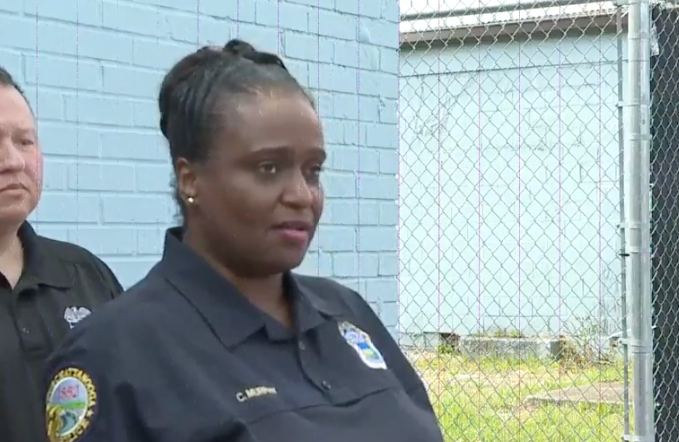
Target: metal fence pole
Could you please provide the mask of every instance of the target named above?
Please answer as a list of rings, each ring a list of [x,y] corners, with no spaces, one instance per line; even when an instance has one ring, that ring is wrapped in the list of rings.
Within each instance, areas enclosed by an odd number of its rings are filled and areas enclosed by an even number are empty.
[[[628,20],[629,25],[628,38],[629,61],[628,65],[629,105],[629,141],[630,163],[629,171],[630,183],[630,208],[628,225],[630,241],[628,250],[629,256],[629,283],[631,307],[631,335],[629,343],[633,362],[633,373],[634,433],[637,441],[651,442],[655,440],[654,424],[652,316],[650,246],[650,81],[650,5],[648,0],[638,0],[630,3]]]
[[[626,217],[625,194],[625,172],[625,155],[624,103],[623,47],[624,43],[623,36],[623,10],[619,4],[616,11],[617,48],[617,58],[618,80],[617,89],[619,102],[618,111],[618,133],[620,148],[619,159],[619,179],[620,197],[619,201],[620,223],[620,243],[621,256],[626,256],[626,238],[624,226]],[[630,435],[629,370],[629,349],[627,345],[622,345],[623,367],[623,392],[624,422],[624,435]],[[629,339],[626,276],[627,272],[625,259],[620,259],[621,271],[620,275],[622,283],[620,287],[621,293],[621,336],[623,343]]]

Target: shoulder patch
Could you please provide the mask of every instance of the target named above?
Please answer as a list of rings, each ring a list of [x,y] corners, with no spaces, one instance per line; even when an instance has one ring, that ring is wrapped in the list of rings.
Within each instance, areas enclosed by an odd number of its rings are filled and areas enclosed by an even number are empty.
[[[77,368],[70,367],[61,370],[53,377],[49,386],[46,398],[46,414],[47,430],[50,442],[73,442],[78,440],[89,427],[97,407],[97,395],[95,386],[90,376],[84,371]]]
[[[354,325],[348,322],[341,322],[338,324],[340,333],[344,339],[356,352],[364,364],[373,369],[387,369],[386,363],[380,351],[376,348],[368,334]]]

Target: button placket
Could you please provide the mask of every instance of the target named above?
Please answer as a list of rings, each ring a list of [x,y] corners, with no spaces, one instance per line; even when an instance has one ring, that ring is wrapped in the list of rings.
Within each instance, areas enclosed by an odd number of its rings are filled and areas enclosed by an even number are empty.
[[[300,337],[297,341],[298,354],[302,369],[305,373],[309,381],[317,388],[326,392],[330,391],[333,388],[329,381],[319,378],[318,373],[318,369],[314,370],[312,368],[319,368],[314,353],[308,350],[308,347],[304,340]]]
[[[49,345],[49,341],[44,334],[41,327],[40,320],[37,314],[35,300],[30,296],[35,293],[30,293],[22,292],[20,297],[14,301],[13,312],[15,328],[19,334],[24,350],[29,351],[42,351]]]

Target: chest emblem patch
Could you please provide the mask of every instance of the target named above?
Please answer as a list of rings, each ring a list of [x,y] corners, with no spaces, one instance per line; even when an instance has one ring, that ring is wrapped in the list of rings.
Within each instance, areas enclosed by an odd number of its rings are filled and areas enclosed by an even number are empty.
[[[338,323],[340,333],[349,346],[354,349],[364,364],[373,369],[388,369],[382,355],[372,342],[371,338],[368,334],[351,323],[345,322]]]
[[[67,307],[64,312],[64,320],[68,323],[70,328],[73,329],[77,323],[83,319],[91,314],[90,310],[84,307]]]

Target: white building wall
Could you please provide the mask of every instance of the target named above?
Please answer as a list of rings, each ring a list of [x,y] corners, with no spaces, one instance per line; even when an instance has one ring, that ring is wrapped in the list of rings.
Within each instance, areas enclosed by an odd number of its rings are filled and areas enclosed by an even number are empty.
[[[601,334],[618,331],[620,313],[619,206],[618,65],[616,35],[568,37],[558,40],[529,40],[401,52],[400,150],[401,154],[400,211],[400,328],[406,337],[423,333],[456,333],[462,335],[502,331],[536,335],[573,334],[596,326]]]

